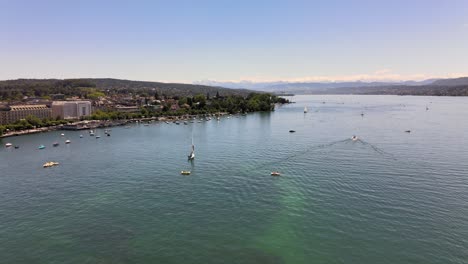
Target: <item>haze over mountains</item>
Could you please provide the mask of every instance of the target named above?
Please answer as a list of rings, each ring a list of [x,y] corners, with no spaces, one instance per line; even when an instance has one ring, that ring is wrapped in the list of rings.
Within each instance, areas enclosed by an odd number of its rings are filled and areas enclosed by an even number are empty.
[[[278,93],[311,94],[387,94],[410,95],[443,95],[468,96],[468,77],[460,77],[462,78],[444,79],[429,79],[421,81],[382,82],[365,82],[361,81],[347,82],[253,82],[248,81],[234,82],[199,81],[195,84],[217,86],[240,89],[241,88]]]

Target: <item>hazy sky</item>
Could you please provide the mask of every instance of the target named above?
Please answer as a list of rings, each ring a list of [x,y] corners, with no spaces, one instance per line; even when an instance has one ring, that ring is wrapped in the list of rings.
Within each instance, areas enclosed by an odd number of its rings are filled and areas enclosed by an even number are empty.
[[[350,80],[421,79],[433,77],[468,76],[468,0],[421,0],[355,1],[351,0],[297,1],[205,1],[201,0],[185,1],[163,1],[35,0],[0,0],[0,79],[104,77],[158,81],[189,82],[208,79],[220,81],[235,80]]]

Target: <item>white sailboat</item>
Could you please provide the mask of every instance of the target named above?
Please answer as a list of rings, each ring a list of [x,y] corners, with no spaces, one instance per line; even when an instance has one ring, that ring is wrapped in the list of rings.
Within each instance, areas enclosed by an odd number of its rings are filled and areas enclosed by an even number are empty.
[[[194,148],[193,137],[193,133],[192,135],[192,148],[190,154],[188,156],[188,160],[194,160],[195,156]]]
[[[304,113],[307,113],[308,111],[307,107],[304,107]]]

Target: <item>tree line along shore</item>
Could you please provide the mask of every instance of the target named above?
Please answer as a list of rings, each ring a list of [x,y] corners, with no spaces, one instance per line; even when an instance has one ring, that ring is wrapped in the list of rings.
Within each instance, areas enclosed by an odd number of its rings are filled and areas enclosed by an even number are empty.
[[[56,129],[60,127],[77,121],[94,120],[107,120],[111,121],[122,120],[130,120],[147,118],[173,117],[226,113],[230,114],[263,111],[273,111],[276,104],[290,103],[287,99],[267,93],[246,92],[237,90],[223,89],[216,90],[212,97],[209,92],[182,96],[176,94],[172,95],[153,88],[120,88],[103,90],[98,88],[94,83],[86,81],[66,81],[60,80],[43,82],[27,81],[27,80],[8,86],[5,90],[5,83],[0,83],[0,95],[4,102],[11,104],[20,103],[27,104],[33,100],[52,101],[59,95],[63,101],[71,98],[75,100],[92,100],[93,109],[92,114],[72,120],[64,120],[61,116],[42,118],[32,115],[12,123],[0,125],[0,134],[17,134],[21,131],[41,131],[45,128]],[[10,92],[5,93],[6,89]]]

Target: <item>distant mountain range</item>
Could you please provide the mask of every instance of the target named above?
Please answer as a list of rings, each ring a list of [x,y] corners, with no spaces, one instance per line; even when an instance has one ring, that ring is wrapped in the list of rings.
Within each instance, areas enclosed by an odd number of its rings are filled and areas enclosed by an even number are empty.
[[[277,93],[312,94],[388,94],[411,95],[443,95],[468,96],[468,77],[448,79],[431,79],[420,81],[384,82],[364,82],[360,81],[350,82],[262,82],[258,83],[245,81],[241,82],[225,82],[205,81],[197,82],[197,84],[212,85],[234,88],[244,88]]]

